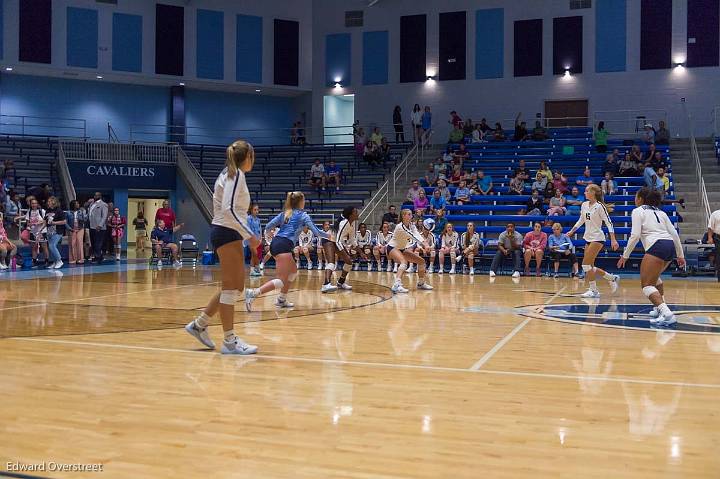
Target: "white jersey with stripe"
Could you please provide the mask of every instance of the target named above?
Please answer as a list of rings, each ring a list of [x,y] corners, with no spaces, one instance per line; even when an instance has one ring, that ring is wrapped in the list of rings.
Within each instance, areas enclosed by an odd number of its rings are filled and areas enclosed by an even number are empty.
[[[629,258],[638,241],[641,241],[646,252],[649,249],[659,240],[672,240],[674,244],[677,258],[684,258],[684,252],[680,238],[674,226],[664,211],[651,206],[643,205],[632,210],[632,231],[626,247],[623,253],[623,257]]]
[[[585,228],[583,239],[587,242],[605,242],[606,238],[602,228],[604,222],[609,233],[614,233],[614,228],[607,209],[603,203],[597,202],[592,206],[589,201],[582,202],[580,217],[574,227],[576,231],[579,228],[584,224]]]
[[[401,221],[395,228],[388,245],[394,248],[398,248],[402,250],[406,249],[414,243],[421,244],[425,241],[413,223],[406,227]]]
[[[376,235],[376,244],[379,246],[385,246],[389,243],[393,236],[392,232],[389,232],[386,234],[381,231],[379,231]]]
[[[469,246],[479,246],[480,241],[480,237],[478,233],[473,233],[473,234],[470,238]],[[460,245],[463,249],[467,247],[466,246],[467,232],[465,232],[461,235],[460,240]]]
[[[458,241],[459,237],[457,232],[453,231],[450,235],[444,234],[441,237],[441,246],[444,248],[449,248],[453,249],[458,247]]]
[[[356,240],[357,244],[361,247],[365,247],[368,246],[372,244],[372,233],[368,230],[367,229],[364,236],[358,231],[356,235]]]
[[[423,234],[420,235],[424,238],[425,243],[430,247],[430,248],[435,249],[436,242],[435,235],[431,233],[430,233],[426,236]]]
[[[240,233],[243,238],[248,238],[254,235],[247,222],[247,213],[250,203],[250,194],[246,184],[244,173],[240,169],[232,179],[228,175],[227,167],[220,174],[216,180],[214,187],[213,202],[213,217],[212,224],[232,229]]]
[[[357,222],[350,222],[346,219],[344,219],[339,223],[338,232],[335,241],[338,250],[342,251],[346,250],[348,246],[357,246],[357,240],[356,236],[357,232]]]
[[[311,246],[314,240],[314,234],[309,229],[307,232],[303,231],[300,232],[298,238],[298,242],[299,246],[304,247]]]

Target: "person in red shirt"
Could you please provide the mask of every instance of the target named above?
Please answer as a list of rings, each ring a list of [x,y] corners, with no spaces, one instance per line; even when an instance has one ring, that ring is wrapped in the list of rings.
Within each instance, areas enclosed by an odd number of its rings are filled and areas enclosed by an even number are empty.
[[[158,220],[162,220],[167,228],[173,228],[176,224],[176,217],[174,212],[170,206],[169,200],[164,200],[162,204],[162,208],[157,210],[155,218],[156,224]]]
[[[462,118],[459,116],[455,110],[454,110],[450,112],[450,119],[448,122],[452,124],[454,128],[458,126],[462,122]]]

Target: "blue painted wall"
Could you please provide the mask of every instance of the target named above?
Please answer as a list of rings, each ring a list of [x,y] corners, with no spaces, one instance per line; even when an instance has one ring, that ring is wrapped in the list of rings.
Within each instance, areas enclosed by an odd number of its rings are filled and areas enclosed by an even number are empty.
[[[197,46],[196,51],[197,77],[201,78],[222,80],[224,76],[224,14],[220,11],[216,11],[197,9]]]
[[[344,87],[351,85],[351,35],[347,33],[335,34],[326,35],[325,48],[325,69],[326,85],[331,86],[340,81]]]
[[[113,20],[112,45],[112,69],[116,71],[138,72],[142,72],[142,17],[139,15],[134,15],[118,13],[113,13]]]
[[[279,129],[288,129],[294,120],[293,98],[273,97],[212,91],[195,90],[187,89],[186,94],[186,124],[188,128],[187,143],[209,143],[226,145],[239,138],[247,139],[256,144],[289,144],[290,130],[282,131]]]
[[[626,0],[596,0],[596,72],[617,72],[626,70],[627,10]]]
[[[0,59],[4,59],[4,39],[3,41],[4,33],[4,7],[3,0],[0,0]]]
[[[98,10],[72,7],[67,7],[67,65],[72,66],[90,68],[97,68],[98,64]]]
[[[263,36],[262,17],[246,15],[237,15],[236,20],[237,33],[236,36],[236,80],[240,82],[261,83],[262,79]]]
[[[475,51],[476,55],[476,70],[475,75],[477,79],[502,78],[504,74],[504,9],[500,8],[494,9],[484,9],[476,11],[476,36],[475,41],[476,47]]]
[[[372,31],[363,33],[363,59],[362,68],[364,85],[379,85],[388,83],[388,74],[389,46],[388,41],[389,35],[388,31]]]

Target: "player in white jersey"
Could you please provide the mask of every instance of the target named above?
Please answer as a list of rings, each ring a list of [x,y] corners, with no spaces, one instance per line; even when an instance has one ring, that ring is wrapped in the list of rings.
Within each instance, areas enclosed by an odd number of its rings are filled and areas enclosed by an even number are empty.
[[[580,296],[586,298],[596,298],[600,296],[595,279],[596,275],[600,275],[609,282],[613,293],[617,290],[619,283],[619,276],[610,274],[599,268],[595,267],[595,259],[604,246],[606,238],[602,228],[603,222],[607,227],[611,241],[611,247],[614,252],[619,248],[615,235],[613,226],[607,208],[603,202],[602,190],[598,185],[592,184],[586,187],[585,196],[588,200],[582,203],[580,218],[568,233],[568,237],[572,237],[579,228],[584,224],[585,230],[583,237],[586,242],[582,267],[589,282],[589,289]]]
[[[376,235],[375,243],[373,247],[373,254],[377,264],[377,270],[382,272],[382,257],[387,255],[387,245],[392,237],[392,233],[390,232],[388,222],[383,222],[381,229]],[[391,272],[391,260],[387,257],[387,272]]]
[[[433,219],[424,220],[420,217],[416,222],[416,226],[421,235],[424,239],[427,247],[418,246],[417,251],[426,261],[428,265],[427,268],[427,273],[432,274],[436,256],[436,238],[432,231],[434,227],[435,223]]]
[[[356,244],[357,223],[359,212],[355,207],[349,206],[344,208],[342,215],[342,219],[337,220],[333,228],[336,235],[333,242],[326,243],[325,248],[325,257],[327,261],[325,271],[325,281],[321,289],[322,293],[334,291],[338,289],[352,290],[352,287],[346,282],[348,274],[352,269],[352,259],[348,249]],[[336,258],[344,261],[343,270],[336,286],[332,284],[332,277],[336,267]]]
[[[440,237],[439,261],[438,274],[443,274],[444,270],[444,259],[446,254],[449,254],[451,259],[451,265],[450,274],[455,274],[455,265],[458,260],[459,244],[459,237],[458,233],[454,231],[452,223],[447,223]]]
[[[418,265],[418,279],[417,288],[423,290],[433,290],[432,286],[427,283],[425,279],[426,275],[426,264],[424,259],[415,252],[411,251],[410,248],[414,242],[423,248],[427,248],[428,246],[425,240],[412,222],[412,211],[408,209],[402,209],[400,217],[400,223],[396,226],[391,239],[387,246],[387,251],[388,257],[398,264],[398,270],[395,276],[395,282],[391,289],[393,293],[407,293],[408,291],[402,284],[402,278],[408,266],[408,262]]]
[[[267,227],[263,236],[263,240],[264,256],[260,263],[259,268],[263,272],[265,264],[272,258],[270,247],[272,240],[279,230],[279,228],[270,228],[268,231]]]
[[[619,260],[617,265],[622,269],[633,251],[638,241],[642,241],[645,253],[640,266],[641,283],[643,292],[654,306],[651,314],[650,323],[660,325],[672,325],[676,320],[674,315],[665,302],[663,282],[660,275],[676,257],[679,267],[685,267],[684,251],[678,233],[665,212],[659,209],[663,201],[659,191],[644,187],[637,192],[635,199],[636,208],[632,211],[632,231],[623,255]]]
[[[298,239],[298,243],[293,251],[296,263],[296,268],[300,269],[300,259],[299,255],[302,253],[305,257],[307,262],[307,269],[312,271],[312,265],[311,254],[314,250],[313,243],[314,245],[314,235],[307,225],[305,225],[299,234]]]
[[[317,269],[322,270],[323,269],[324,253],[324,247],[326,243],[332,241],[320,237],[316,237],[316,245],[315,245],[318,262]],[[329,222],[325,221],[322,226],[322,231],[327,233],[331,233],[331,227]]]
[[[372,243],[372,233],[367,229],[367,225],[364,223],[360,223],[356,237],[356,245],[353,249],[353,256],[358,260],[355,264],[355,270],[360,269],[360,261],[364,261],[368,266],[367,268],[369,272],[371,269]]]
[[[475,258],[479,253],[481,244],[481,240],[479,234],[475,232],[475,227],[474,223],[470,222],[467,225],[467,230],[460,236],[460,247],[462,256],[467,257],[470,276],[475,274],[474,263]]]
[[[261,240],[251,232],[247,220],[247,213],[250,202],[250,196],[245,180],[245,174],[253,169],[255,157],[253,147],[245,141],[237,140],[227,148],[226,167],[220,174],[215,183],[213,199],[213,217],[210,239],[220,261],[222,283],[221,290],[217,292],[197,318],[186,325],[185,330],[208,348],[215,349],[215,344],[208,336],[207,327],[211,318],[219,311],[224,333],[224,340],[221,350],[222,354],[237,354],[244,355],[257,353],[257,347],[246,343],[234,333],[234,308],[239,292],[244,289],[244,256],[243,239],[247,239],[251,248],[257,248]]]

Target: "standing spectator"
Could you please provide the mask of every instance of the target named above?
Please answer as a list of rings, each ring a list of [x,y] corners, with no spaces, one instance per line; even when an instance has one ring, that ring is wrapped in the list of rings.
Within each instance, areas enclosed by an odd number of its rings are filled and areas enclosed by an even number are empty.
[[[456,128],[462,125],[462,118],[459,116],[455,110],[454,110],[450,112],[450,119],[448,123],[452,124],[453,128]]]
[[[544,215],[544,204],[543,200],[539,195],[539,191],[533,188],[531,196],[528,200],[526,204],[526,214],[530,216]]]
[[[421,139],[424,138],[424,144],[428,144],[430,132],[432,128],[432,116],[431,111],[429,106],[425,106],[424,111],[421,118],[421,125],[423,130]]]
[[[609,195],[613,195],[617,193],[617,182],[613,179],[614,177],[611,172],[606,172],[603,179],[601,183],[601,188],[603,195],[607,196]]]
[[[301,145],[301,146],[306,144],[306,140],[305,131],[304,129],[301,121],[297,121],[297,145]]]
[[[48,268],[55,269],[59,269],[64,265],[58,247],[62,240],[65,234],[67,221],[65,212],[60,208],[60,204],[56,197],[52,196],[48,198],[48,209],[46,217],[48,240],[48,245],[50,256],[53,261]]]
[[[484,195],[488,195],[492,192],[493,184],[492,177],[489,175],[485,175],[483,171],[480,169],[477,173],[477,190],[478,194]]]
[[[508,186],[508,195],[522,195],[524,191],[524,182],[521,176],[516,174],[511,180]]]
[[[376,146],[380,146],[384,137],[381,132],[379,128],[380,127],[375,127],[372,134],[370,139]]]
[[[409,204],[413,204],[418,197],[422,194],[424,194],[424,190],[419,185],[419,180],[413,180],[409,189],[406,195],[406,202]]]
[[[398,105],[396,105],[393,111],[393,124],[395,132],[396,139],[396,143],[403,142],[405,141],[404,134],[403,124],[401,111],[401,107]]]
[[[133,226],[135,227],[136,243],[136,250],[144,253],[145,247],[145,241],[147,238],[147,228],[148,222],[144,215],[144,211],[138,211],[136,218],[133,221]]]
[[[108,212],[106,234],[104,241],[104,253],[110,255],[114,255],[114,244],[112,236],[112,229],[110,223],[111,217],[114,210],[114,202],[107,202]]]
[[[297,145],[298,143],[298,134],[297,136],[298,128],[298,122],[293,122],[293,124],[291,130],[291,144],[293,145]]]
[[[17,247],[9,238],[4,226],[5,219],[3,213],[0,211],[0,271],[7,270],[12,262],[12,258],[17,254]]]
[[[602,170],[602,174],[604,175],[609,172],[615,175],[618,173],[618,164],[614,155],[612,154],[608,154],[603,165]]]
[[[362,127],[358,127],[357,131],[354,135],[354,143],[356,154],[359,157],[363,156],[367,140],[364,129]]]
[[[529,277],[530,269],[530,262],[534,257],[536,264],[536,276],[541,276],[541,272],[542,260],[544,255],[544,251],[547,245],[548,237],[546,233],[542,231],[542,225],[537,221],[533,226],[533,230],[526,234],[523,241],[525,265],[525,275]]]
[[[580,174],[576,179],[576,185],[579,187],[586,187],[591,184],[594,184],[595,182],[594,178],[591,176],[591,172],[589,166],[584,169],[582,176]]]
[[[16,192],[12,191],[6,198],[5,207],[5,220],[9,223],[15,225],[15,219],[20,216],[21,212],[21,203],[19,200]]]
[[[568,183],[567,179],[562,172],[554,172],[554,176],[552,181],[554,189],[560,191],[564,194],[568,192]]]
[[[93,258],[98,264],[102,263],[103,257],[103,248],[106,234],[108,211],[108,206],[103,200],[100,192],[96,192],[94,196],[94,201],[90,206],[88,212],[88,222],[90,230],[91,243],[93,252]]]
[[[521,234],[515,231],[515,223],[508,223],[505,230],[498,237],[497,251],[493,259],[490,269],[489,276],[492,278],[496,276],[496,271],[501,265],[504,258],[508,257],[512,257],[513,263],[513,269],[512,278],[520,278],[521,254],[523,239]]]
[[[515,120],[515,128],[514,132],[513,141],[517,142],[524,141],[529,138],[528,132],[525,121],[520,121],[521,114],[523,113],[519,112]]]
[[[169,200],[164,200],[162,204],[162,208],[158,209],[155,216],[155,221],[162,220],[167,227],[174,228],[176,221],[176,216],[170,205]]]
[[[390,205],[388,211],[383,215],[382,220],[383,223],[387,223],[389,224],[391,231],[399,220],[399,216],[396,212],[396,205]]]
[[[87,225],[87,213],[80,205],[79,201],[73,200],[70,204],[70,211],[67,217],[67,226],[70,232],[69,245],[69,264],[84,264],[84,239],[85,229]]]
[[[578,277],[578,264],[574,246],[570,238],[562,232],[562,226],[558,223],[554,223],[552,227],[553,234],[548,237],[548,245],[554,264],[554,278],[557,278],[560,264],[560,259],[564,257],[568,259],[571,265],[573,277]]]
[[[316,159],[313,165],[311,166],[308,184],[314,189],[319,190],[326,191],[326,179],[325,168],[320,159]]]
[[[422,116],[423,114],[420,105],[416,103],[413,107],[411,114],[411,123],[413,131],[413,143],[419,143],[422,135]]]
[[[26,228],[29,232],[28,237],[31,248],[31,252],[33,264],[33,268],[37,268],[38,264],[37,257],[40,249],[42,249],[46,265],[50,257],[47,242],[47,234],[46,211],[40,207],[39,203],[34,197],[30,197],[28,210],[25,216],[25,220]]]
[[[649,124],[645,124],[644,128],[644,132],[643,139],[647,144],[651,144],[655,142],[655,131],[651,124],[647,123]]]
[[[470,203],[471,199],[470,197],[471,195],[470,189],[466,185],[466,181],[461,180],[458,187],[455,192],[454,198],[457,205],[462,205]]]
[[[580,215],[582,203],[585,201],[585,196],[579,192],[578,186],[573,186],[570,195],[565,196],[566,202],[566,215],[578,216]]]
[[[710,216],[708,224],[707,235],[709,244],[714,246],[715,257],[714,261],[717,280],[720,282],[720,210],[715,210]]]
[[[658,130],[655,136],[655,144],[660,145],[668,145],[670,140],[670,133],[666,126],[665,121],[661,120],[659,123]]]
[[[120,261],[121,257],[122,239],[124,236],[125,229],[127,222],[126,218],[120,215],[120,210],[116,207],[113,212],[108,221],[110,228],[112,241],[114,246],[116,261]]]
[[[607,150],[609,132],[605,128],[604,121],[600,121],[594,133],[595,148],[598,153],[605,153]]]
[[[46,183],[42,183],[40,186],[34,187],[28,191],[28,195],[33,196],[39,203],[41,207],[47,206],[47,201],[52,193],[50,186]]]
[[[334,186],[337,192],[339,191],[342,180],[342,168],[338,165],[336,163],[334,159],[331,159],[327,168],[326,169],[326,186],[330,187]]]

